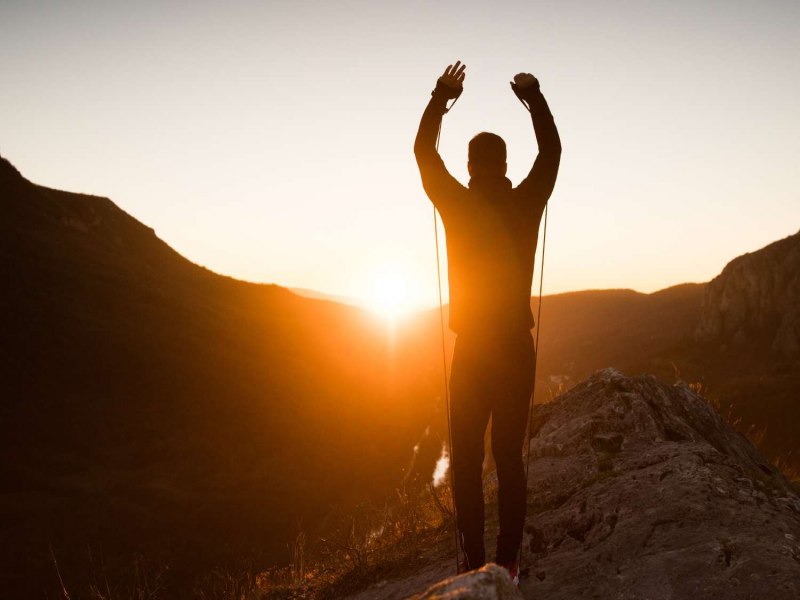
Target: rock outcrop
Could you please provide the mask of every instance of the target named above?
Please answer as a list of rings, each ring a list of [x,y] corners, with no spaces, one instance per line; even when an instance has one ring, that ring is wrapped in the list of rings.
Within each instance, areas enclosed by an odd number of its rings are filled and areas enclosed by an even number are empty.
[[[669,386],[649,376],[629,378],[609,368],[534,412],[535,437],[532,441],[529,492],[529,513],[523,561],[530,575],[521,585],[525,597],[554,600],[584,597],[609,598],[690,598],[697,600],[753,598],[790,599],[800,598],[800,499],[791,484],[763,458],[746,438],[729,427],[704,399],[684,385]]]
[[[413,600],[523,600],[523,596],[512,582],[506,570],[498,565],[491,563],[480,569],[446,579],[432,586],[422,594],[415,596]]]
[[[525,599],[570,600],[577,598],[671,600],[743,600],[748,599],[795,600],[800,597],[800,500],[797,489],[761,455],[745,437],[731,428],[705,400],[684,384],[668,385],[650,376],[630,378],[607,368],[546,405],[536,405],[533,416],[527,523],[523,547],[520,591]],[[421,591],[452,569],[452,538],[443,542],[437,557],[432,548],[426,568],[414,577],[380,584],[356,596],[359,600],[402,598]],[[428,590],[426,598],[478,598],[488,576],[448,579]],[[487,540],[492,539],[496,525],[491,502],[488,508]]]
[[[696,332],[696,339],[705,342],[716,342],[724,346],[741,347],[748,345],[766,345],[775,356],[786,359],[800,359],[800,232],[754,252],[738,257],[725,266],[721,274],[707,285],[702,316]]]

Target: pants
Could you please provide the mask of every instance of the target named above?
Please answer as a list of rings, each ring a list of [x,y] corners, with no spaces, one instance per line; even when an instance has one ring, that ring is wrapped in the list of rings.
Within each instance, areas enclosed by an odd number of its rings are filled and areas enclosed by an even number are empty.
[[[484,436],[491,415],[492,421],[492,452],[497,466],[499,527],[497,541],[496,562],[505,566],[515,562],[522,539],[527,503],[527,494],[522,452],[535,373],[534,361],[535,353],[531,331],[509,334],[459,334],[456,339],[450,377],[454,495],[459,533],[468,569],[480,568],[485,562],[484,535],[485,521],[482,476],[484,456]]]

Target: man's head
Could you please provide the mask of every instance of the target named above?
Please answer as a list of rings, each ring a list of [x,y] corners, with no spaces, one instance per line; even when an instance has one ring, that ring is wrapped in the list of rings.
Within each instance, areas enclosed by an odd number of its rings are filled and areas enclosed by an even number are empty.
[[[470,176],[505,176],[507,167],[506,158],[506,144],[501,137],[493,133],[481,132],[470,140],[468,148],[468,168]]]

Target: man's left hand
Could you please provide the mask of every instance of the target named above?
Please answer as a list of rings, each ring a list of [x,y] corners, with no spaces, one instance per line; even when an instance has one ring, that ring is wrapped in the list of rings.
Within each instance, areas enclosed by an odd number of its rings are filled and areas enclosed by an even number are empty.
[[[463,90],[463,82],[465,78],[465,65],[458,61],[453,65],[449,65],[445,70],[442,76],[439,77],[438,81],[440,89],[444,89],[446,94],[447,99],[457,98]]]

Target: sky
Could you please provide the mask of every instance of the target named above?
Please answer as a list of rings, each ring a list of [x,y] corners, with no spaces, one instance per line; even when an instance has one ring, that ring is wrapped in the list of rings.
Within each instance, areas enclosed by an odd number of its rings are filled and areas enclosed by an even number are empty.
[[[396,2],[352,1],[327,2],[3,1],[0,7],[0,152],[31,181],[55,188],[107,196],[186,257],[217,272],[243,279],[306,288],[366,301],[387,291],[418,307],[437,304],[433,209],[422,191],[412,149],[419,118],[437,78],[448,64],[460,58],[467,66],[463,95],[444,120],[440,150],[452,174],[465,183],[467,140],[483,129],[502,135],[508,144],[508,176],[515,185],[526,175],[537,152],[530,119],[507,85],[517,71],[537,75],[561,133],[563,150],[560,174],[549,206],[544,292],[627,287],[648,293],[677,283],[709,281],[733,258],[800,230],[800,3],[724,1]]]

